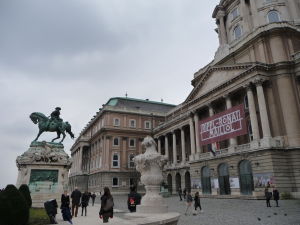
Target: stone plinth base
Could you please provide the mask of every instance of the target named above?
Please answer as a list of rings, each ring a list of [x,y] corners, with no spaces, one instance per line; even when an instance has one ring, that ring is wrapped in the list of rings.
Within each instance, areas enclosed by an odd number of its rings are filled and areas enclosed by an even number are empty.
[[[59,204],[60,198],[63,191],[68,189],[68,174],[72,163],[68,155],[64,151],[64,145],[56,143],[40,142],[33,142],[30,146],[30,148],[20,156],[18,156],[16,160],[19,172],[16,186],[18,187],[24,184],[28,184],[31,194],[33,207],[44,207],[44,202],[51,199],[56,199]]]

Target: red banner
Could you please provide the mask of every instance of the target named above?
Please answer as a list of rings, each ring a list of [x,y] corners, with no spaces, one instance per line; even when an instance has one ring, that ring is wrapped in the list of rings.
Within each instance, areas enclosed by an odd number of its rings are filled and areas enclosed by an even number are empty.
[[[198,138],[200,138],[200,144],[202,145],[209,144],[217,142],[238,136],[243,135],[248,133],[247,131],[245,117],[244,106],[243,104],[235,106],[223,112],[216,114],[213,116],[203,120],[199,121],[199,134]]]

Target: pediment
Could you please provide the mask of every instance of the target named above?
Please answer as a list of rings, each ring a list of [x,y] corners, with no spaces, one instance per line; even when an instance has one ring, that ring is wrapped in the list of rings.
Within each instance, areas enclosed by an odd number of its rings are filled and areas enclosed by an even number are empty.
[[[253,65],[246,64],[248,65],[244,65],[224,66],[220,66],[210,67],[204,72],[203,73],[196,76],[193,82],[195,83],[195,87],[192,91],[188,97],[185,102],[191,101],[206,94],[215,88],[231,80],[247,70]]]

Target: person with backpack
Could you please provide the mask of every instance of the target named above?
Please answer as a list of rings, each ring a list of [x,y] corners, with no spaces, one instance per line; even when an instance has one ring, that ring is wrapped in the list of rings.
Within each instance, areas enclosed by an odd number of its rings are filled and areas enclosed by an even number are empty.
[[[182,190],[180,186],[178,190],[178,194],[179,196],[181,202],[182,200]]]
[[[139,205],[140,205],[141,200],[141,196],[140,194],[136,192],[136,186],[135,188],[134,186],[130,188],[130,193],[128,195],[128,199],[127,203],[129,211],[132,212],[136,212],[136,206]]]
[[[184,199],[186,199],[186,195],[187,191],[185,187],[184,189],[183,191],[183,195]]]
[[[109,218],[113,218],[113,209],[114,205],[113,198],[108,187],[104,187],[104,193],[102,197],[101,198],[101,206],[99,214],[100,219],[103,219],[103,223],[108,223]]]

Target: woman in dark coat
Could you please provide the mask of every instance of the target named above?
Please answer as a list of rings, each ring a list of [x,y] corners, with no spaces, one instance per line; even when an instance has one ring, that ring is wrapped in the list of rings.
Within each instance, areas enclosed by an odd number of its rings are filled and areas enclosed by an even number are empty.
[[[62,194],[61,199],[61,208],[60,206],[62,215],[64,221],[69,221],[72,225],[72,218],[70,208],[70,198],[67,192],[68,191],[64,191],[64,194]]]
[[[114,205],[113,198],[108,187],[105,187],[104,189],[104,193],[102,197],[101,198],[101,206],[99,214],[100,219],[103,219],[103,223],[108,223],[109,217],[112,218],[113,218],[113,207]]]
[[[85,209],[85,216],[87,216],[87,208],[89,200],[89,193],[87,191],[82,195],[81,200],[82,213],[81,216],[83,216],[83,212]]]

